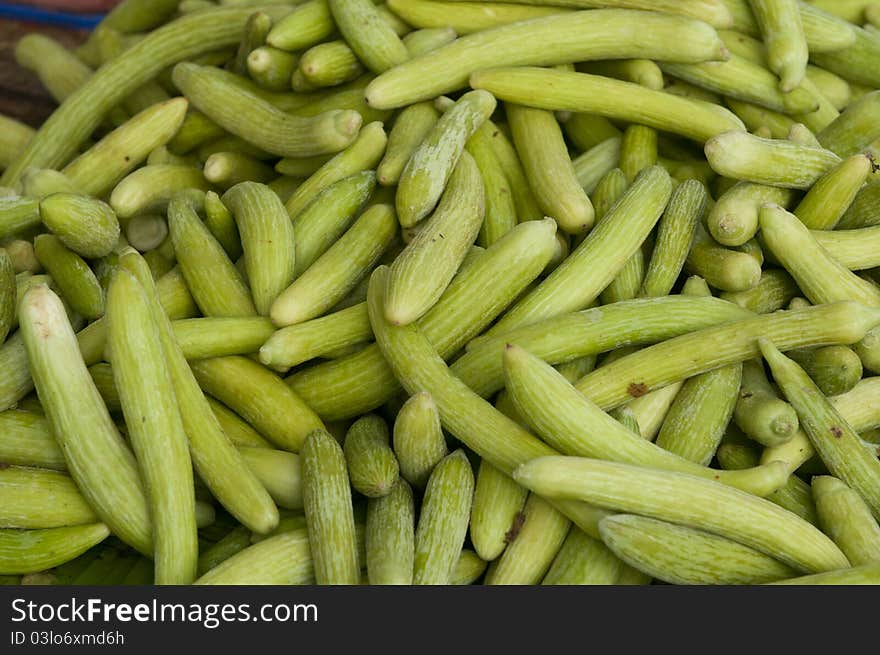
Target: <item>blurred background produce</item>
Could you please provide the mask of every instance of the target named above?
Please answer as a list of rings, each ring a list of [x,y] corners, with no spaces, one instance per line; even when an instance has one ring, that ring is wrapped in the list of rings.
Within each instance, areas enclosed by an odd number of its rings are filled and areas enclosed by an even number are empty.
[[[13,54],[15,43],[27,32],[39,32],[50,36],[66,46],[77,45],[85,40],[89,29],[99,21],[101,16],[117,4],[117,0],[34,0],[27,2],[0,2],[0,113],[17,118],[31,125],[39,126],[54,108],[56,104],[37,78],[31,73],[16,65]]]

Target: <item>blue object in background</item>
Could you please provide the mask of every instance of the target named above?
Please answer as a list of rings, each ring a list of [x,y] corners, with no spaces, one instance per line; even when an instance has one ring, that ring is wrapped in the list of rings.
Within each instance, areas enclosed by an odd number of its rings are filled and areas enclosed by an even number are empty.
[[[9,19],[39,23],[74,29],[92,29],[103,19],[103,14],[79,14],[57,11],[13,3],[5,2],[0,2],[0,19]]]

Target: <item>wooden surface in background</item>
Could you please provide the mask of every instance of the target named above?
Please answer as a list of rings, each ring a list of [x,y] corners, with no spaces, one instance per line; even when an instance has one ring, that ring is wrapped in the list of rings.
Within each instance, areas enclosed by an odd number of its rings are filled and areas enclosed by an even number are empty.
[[[54,38],[67,47],[74,47],[84,41],[87,35],[87,31],[72,31],[49,26],[0,19],[0,113],[15,118],[31,125],[37,127],[53,112],[57,105],[33,73],[18,66],[14,57],[14,47],[19,38],[29,32],[38,32]]]

